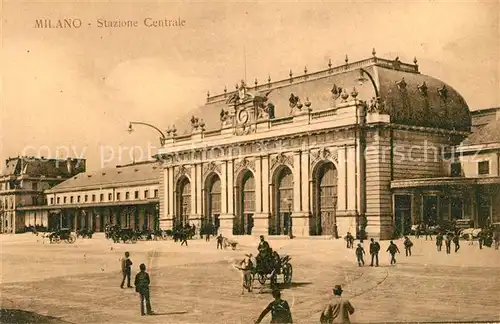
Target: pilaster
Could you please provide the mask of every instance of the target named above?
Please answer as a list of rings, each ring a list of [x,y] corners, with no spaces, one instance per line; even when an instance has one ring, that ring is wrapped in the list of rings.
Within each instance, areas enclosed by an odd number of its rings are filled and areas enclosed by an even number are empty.
[[[346,152],[343,148],[338,151],[338,166],[337,172],[338,178],[337,201],[337,210],[347,210],[347,183],[346,178],[347,176],[346,171],[347,163]]]
[[[197,181],[196,182],[197,176],[196,167],[197,166],[193,165],[190,169],[190,177],[191,181],[190,185],[191,195],[191,204],[190,213],[187,218],[191,221],[191,220],[196,218],[196,213],[197,193],[196,187]]]
[[[262,162],[261,157],[258,157],[255,161],[255,214],[262,213],[262,168],[261,164]]]
[[[354,147],[348,147],[347,150],[347,171],[346,169],[347,175],[347,210],[357,210],[357,202],[356,181],[356,172],[355,168],[356,158],[355,159],[356,153]]]
[[[260,196],[257,200],[261,200],[260,206],[261,206],[260,210],[256,208],[256,213],[254,216],[254,226],[252,232],[253,235],[267,235],[269,231],[269,220],[270,210],[269,199],[270,195],[269,190],[270,186],[269,181],[269,159],[267,155],[260,158],[260,164],[258,160],[256,163],[256,179],[260,179],[259,183],[256,180],[256,195],[257,193],[257,187],[260,187],[259,191],[261,191]]]
[[[301,185],[300,168],[301,166],[300,151],[296,151],[294,152],[293,153],[293,211],[296,212],[300,212],[301,210],[301,201],[302,203],[301,194]]]
[[[227,163],[227,186],[228,186],[227,190],[228,208],[227,213],[234,216],[234,165],[233,160],[229,160]]]
[[[169,203],[168,204],[168,215],[166,215],[168,219],[172,220],[175,213],[174,197],[175,195],[176,189],[176,185],[174,182],[174,167],[167,168],[168,172],[168,188],[167,195]]]
[[[221,165],[221,213],[222,215],[227,214],[227,209],[228,201],[227,203],[228,198],[227,191],[227,168],[226,161],[223,161]]]

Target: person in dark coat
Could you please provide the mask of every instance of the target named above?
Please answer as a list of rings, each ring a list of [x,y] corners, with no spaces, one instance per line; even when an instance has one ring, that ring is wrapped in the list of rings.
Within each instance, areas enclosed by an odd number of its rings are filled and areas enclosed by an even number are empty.
[[[287,324],[293,323],[291,311],[287,301],[281,299],[281,294],[279,290],[275,289],[272,293],[274,299],[261,313],[259,317],[255,322],[256,324],[260,323],[265,316],[271,311],[272,318],[270,323],[274,323]]]
[[[356,251],[357,263],[358,261],[358,266],[364,266],[365,263],[363,257],[365,253],[364,249],[360,243],[357,246]]]
[[[133,263],[132,262],[129,258],[130,255],[129,252],[125,252],[125,257],[121,260],[122,276],[123,274],[122,281],[120,286],[123,290],[125,281],[127,278],[127,286],[128,288],[132,288],[131,283],[131,267]]]
[[[444,238],[442,234],[441,233],[437,233],[439,234],[436,237],[436,243],[437,251],[441,251],[443,243]]]
[[[446,253],[449,254],[451,253],[451,244],[453,236],[453,234],[452,233],[448,233],[447,232],[445,241],[446,249]]]
[[[458,252],[458,251],[460,248],[459,235],[454,235],[453,238],[453,242],[455,246],[455,253]]]
[[[217,237],[217,248],[218,250],[220,246],[221,251],[223,249],[223,245],[224,237],[223,238],[222,234],[219,234]]]
[[[377,268],[379,265],[379,261],[378,254],[380,250],[380,245],[377,241],[376,243],[372,237],[371,240],[371,241],[369,249],[370,249],[371,258],[371,262],[370,266],[373,266],[374,260],[375,259]]]
[[[413,245],[413,244],[408,236],[405,236],[405,238],[404,243],[406,256],[411,256],[411,249]]]
[[[392,242],[394,241],[390,241],[389,248],[388,246],[387,252],[389,252],[391,256],[391,265],[394,264],[396,264],[395,254],[400,252],[397,246]]]
[[[149,275],[146,271],[146,267],[145,264],[140,264],[140,272],[136,275],[135,279],[135,283],[136,291],[140,294],[141,310],[141,316],[148,315],[155,315],[151,308],[150,295],[149,289],[150,281]],[[146,305],[146,312],[145,314],[144,307],[144,302]]]

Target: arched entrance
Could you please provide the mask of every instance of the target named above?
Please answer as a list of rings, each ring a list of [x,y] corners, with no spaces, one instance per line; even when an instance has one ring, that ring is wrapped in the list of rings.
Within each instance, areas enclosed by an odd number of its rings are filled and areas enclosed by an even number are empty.
[[[255,204],[256,200],[255,191],[255,179],[252,172],[249,170],[244,170],[238,178],[237,187],[237,217],[235,220],[233,230],[233,234],[238,235],[251,235],[253,225],[253,218],[255,211]]]
[[[273,183],[274,183],[274,212],[271,218],[269,233],[271,235],[288,235],[291,225],[291,218],[293,203],[293,174],[289,167],[284,166],[277,170]]]
[[[337,235],[335,212],[337,208],[337,185],[338,181],[337,170],[335,166],[332,162],[325,162],[319,165],[314,175],[313,182],[313,218],[311,224],[311,235]]]
[[[220,177],[214,173],[208,177],[205,184],[205,214],[202,220],[202,227],[203,233],[211,232],[211,234],[217,233],[219,226],[219,218],[221,211],[221,182]]]
[[[188,178],[184,176],[178,181],[176,193],[177,208],[173,226],[182,226],[188,223],[188,218],[191,211],[191,186],[190,182]]]

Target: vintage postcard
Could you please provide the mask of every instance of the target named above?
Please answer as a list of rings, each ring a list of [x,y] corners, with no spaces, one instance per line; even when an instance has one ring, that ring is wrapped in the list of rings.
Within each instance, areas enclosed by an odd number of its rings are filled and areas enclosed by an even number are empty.
[[[0,323],[500,323],[500,3],[496,1],[198,1],[194,2],[94,0],[1,1],[0,182]]]

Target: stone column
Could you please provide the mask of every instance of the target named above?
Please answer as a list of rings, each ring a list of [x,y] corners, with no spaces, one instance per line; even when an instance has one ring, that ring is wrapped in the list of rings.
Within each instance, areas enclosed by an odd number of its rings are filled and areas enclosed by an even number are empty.
[[[196,227],[196,232],[198,233],[201,227],[201,216],[203,213],[202,209],[203,205],[204,193],[204,189],[203,191],[204,185],[203,181],[204,179],[204,175],[202,175],[202,163],[195,165],[196,169],[196,206],[195,217],[191,219],[191,224],[194,224]]]
[[[233,224],[233,217],[229,214],[232,213],[232,209],[230,213],[228,210],[229,204],[229,200],[232,196],[232,186],[229,185],[229,169],[227,161],[223,161],[221,165],[221,214],[219,217],[220,224],[219,233],[222,233],[223,236],[228,237],[232,236]]]
[[[260,160],[256,162],[256,196],[257,194],[257,187],[260,187],[261,192],[260,193],[261,198],[257,197],[257,201],[261,200],[260,205],[261,207],[260,212],[257,208],[254,217],[254,226],[252,232],[253,235],[268,235],[269,223],[270,208],[269,201],[269,160],[268,156],[262,156]],[[259,183],[258,178],[260,181]]]
[[[165,169],[164,174],[165,178],[164,183],[164,195],[159,199],[163,199],[166,207],[163,211],[163,215],[160,215],[160,228],[165,230],[172,229],[173,225],[173,219],[175,214],[174,199],[175,194],[174,173],[174,167],[169,167]]]
[[[262,213],[262,168],[261,164],[262,162],[260,157],[258,157],[255,161],[255,210],[255,214],[259,214]]]
[[[338,157],[337,174],[338,178],[337,197],[337,211],[345,211],[347,208],[347,192],[346,194],[347,189],[346,174],[346,155],[344,149],[338,149]]]
[[[309,219],[308,221],[309,214],[304,210],[308,210],[309,202],[307,198],[309,194],[308,189],[308,172],[304,176],[303,163],[300,150],[293,153],[293,201],[292,224],[292,232],[293,236],[305,236],[309,234]],[[308,164],[308,159],[304,160]],[[308,171],[308,165],[307,166]]]

